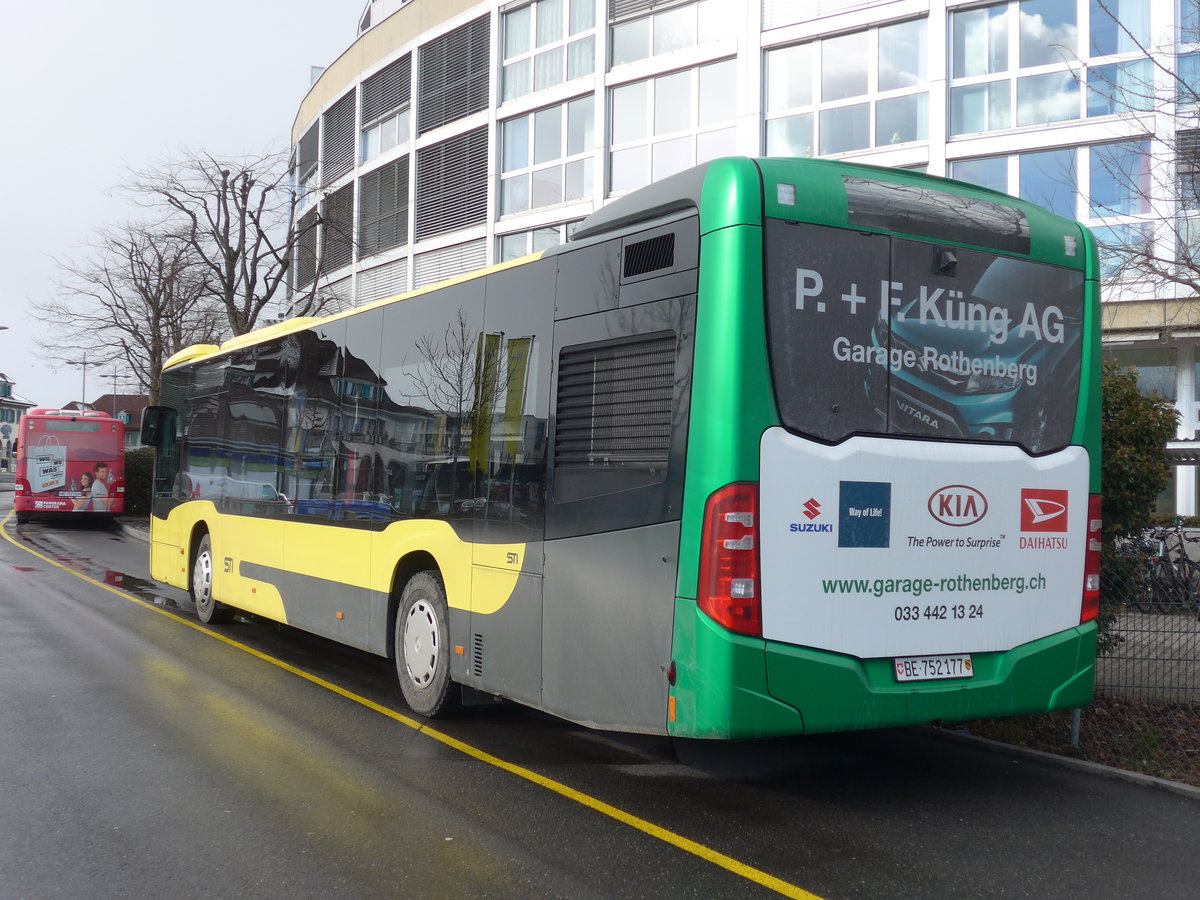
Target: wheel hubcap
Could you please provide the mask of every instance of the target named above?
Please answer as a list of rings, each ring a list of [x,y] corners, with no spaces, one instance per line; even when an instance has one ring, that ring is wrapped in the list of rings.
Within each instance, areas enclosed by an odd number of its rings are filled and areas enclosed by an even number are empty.
[[[436,617],[432,606],[426,600],[417,600],[410,608],[405,624],[403,636],[404,661],[408,674],[415,685],[422,688],[427,687],[432,681],[436,671],[440,644]]]
[[[211,557],[206,553],[202,553],[197,557],[193,579],[193,587],[196,601],[198,605],[207,605],[211,596]]]

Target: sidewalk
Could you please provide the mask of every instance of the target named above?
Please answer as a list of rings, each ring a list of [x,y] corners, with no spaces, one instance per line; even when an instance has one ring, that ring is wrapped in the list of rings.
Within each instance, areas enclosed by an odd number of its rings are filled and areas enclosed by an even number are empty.
[[[132,516],[123,516],[116,519],[116,523],[125,536],[148,543],[150,538],[148,518]]]

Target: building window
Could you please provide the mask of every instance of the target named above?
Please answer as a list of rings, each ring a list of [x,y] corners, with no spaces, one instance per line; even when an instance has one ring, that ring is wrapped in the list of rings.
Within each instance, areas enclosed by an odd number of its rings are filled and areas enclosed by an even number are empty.
[[[1138,257],[1145,257],[1153,248],[1153,224],[1149,222],[1135,222],[1126,224],[1108,225],[1093,225],[1090,229],[1098,245],[1101,277],[1105,279],[1116,279],[1121,277],[1130,261]]]
[[[985,7],[956,11],[951,14],[951,55],[950,132],[954,135],[988,131],[1018,125],[1034,125],[1080,118],[1081,114],[1078,66],[1073,64],[1079,53],[1077,0],[1022,0]]]
[[[1152,238],[1151,223],[1142,219],[1150,210],[1150,161],[1148,140],[1137,140],[1080,147],[1069,147],[1023,154],[952,161],[948,169],[951,177],[1021,197],[1068,218],[1084,218],[1099,242],[1102,273],[1107,277],[1117,276],[1131,255],[1145,251]]]
[[[1018,157],[1019,184],[1018,196],[1068,218],[1077,218],[1078,183],[1075,148],[1065,148],[1021,154]]]
[[[303,206],[308,198],[312,196],[318,185],[319,137],[319,124],[313,124],[302,137],[296,148],[295,166],[293,172],[298,205]]]
[[[1150,3],[1146,0],[1089,0],[1090,40],[1090,57],[1096,57],[1130,53],[1144,54],[1149,40],[1149,11]],[[1186,7],[1195,6],[1195,0],[1182,0],[1181,11],[1186,16]]]
[[[497,238],[497,262],[511,261],[533,253],[537,253],[565,242],[573,233],[578,224],[578,221],[503,235]]]
[[[1153,108],[1153,66],[1145,56],[1149,38],[1148,3],[1144,0],[1015,0],[950,13],[950,134],[957,135],[1044,124]]]
[[[1123,349],[1105,348],[1103,355],[1105,360],[1115,362],[1121,369],[1137,369],[1138,392],[1146,396],[1157,395],[1174,403],[1177,397],[1176,384],[1177,361],[1175,348],[1148,347]]]
[[[416,165],[416,188],[414,224],[415,237],[418,241],[440,234],[487,221],[488,210],[488,128],[484,126],[418,151]]]
[[[728,33],[730,20],[741,11],[740,5],[727,0],[701,0],[695,3],[680,5],[642,17],[614,23],[611,29],[611,63],[613,67],[719,39]],[[652,3],[633,4],[632,14],[644,12]]]
[[[504,14],[502,21],[502,100],[509,100],[593,73],[595,69],[595,40],[596,0],[538,0],[533,3]]]
[[[796,156],[841,153],[928,139],[926,19],[918,19],[769,51],[766,56],[767,104],[766,139],[767,155]]]
[[[736,152],[736,61],[729,60],[624,85],[610,90],[610,191],[617,192],[633,189],[683,170],[693,165]]]
[[[1097,145],[1089,148],[1089,188],[1090,216],[1095,219],[1138,215],[1150,212],[1150,167],[1149,142],[1144,140]]]
[[[504,215],[591,197],[593,181],[593,147],[594,99],[591,95],[501,122],[501,169],[500,214]]]
[[[1087,115],[1092,117],[1148,110],[1154,107],[1155,95],[1153,83],[1154,71],[1153,65],[1148,58],[1131,61],[1090,67],[1088,74]],[[1184,69],[1181,59],[1181,75]]]
[[[353,242],[354,184],[350,183],[331,194],[324,204],[324,217],[322,225],[322,247],[321,258],[323,272],[331,272],[350,264],[353,258]]]
[[[319,217],[317,209],[313,209],[299,219],[293,266],[294,288],[298,290],[304,288],[313,282],[317,274],[318,225]]]
[[[358,231],[359,259],[408,243],[408,233],[409,157],[405,156],[361,176],[358,205]]]
[[[423,134],[432,129],[487,108],[489,91],[489,17],[485,15],[419,48],[418,63],[419,72],[418,81],[420,95],[417,102],[418,133]]]
[[[322,117],[322,161],[322,182],[327,185],[353,168],[354,160],[356,100],[356,92],[352,90],[337,101]]]
[[[411,137],[410,113],[411,69],[411,55],[406,55],[364,81],[361,93],[361,105],[360,162],[365,162],[408,142]]]

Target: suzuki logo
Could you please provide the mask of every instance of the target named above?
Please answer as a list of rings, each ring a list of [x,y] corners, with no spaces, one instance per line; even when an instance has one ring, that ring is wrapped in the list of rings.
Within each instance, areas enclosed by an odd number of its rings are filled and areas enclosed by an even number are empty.
[[[1037,489],[1021,489],[1021,531],[1026,532],[1066,532],[1068,528],[1068,490]]]
[[[961,527],[972,525],[983,519],[988,509],[988,503],[983,493],[972,487],[964,485],[950,485],[938,489],[931,494],[928,501],[928,511],[935,520],[948,526]]]
[[[815,519],[820,515],[821,507],[820,503],[811,497],[803,506],[804,508],[804,515],[811,520]]]

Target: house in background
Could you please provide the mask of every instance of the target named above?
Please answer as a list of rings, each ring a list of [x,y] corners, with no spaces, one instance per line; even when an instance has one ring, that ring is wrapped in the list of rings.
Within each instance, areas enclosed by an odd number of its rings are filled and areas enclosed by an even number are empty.
[[[149,401],[147,395],[133,394],[110,394],[99,395],[91,402],[85,404],[75,400],[58,408],[65,410],[93,410],[106,413],[123,421],[126,427],[125,438],[125,450],[132,450],[141,447],[140,434],[142,415]]]
[[[34,403],[18,395],[14,390],[14,383],[4,374],[0,372],[0,470],[7,471],[12,470],[19,421],[24,412],[33,407]]]

